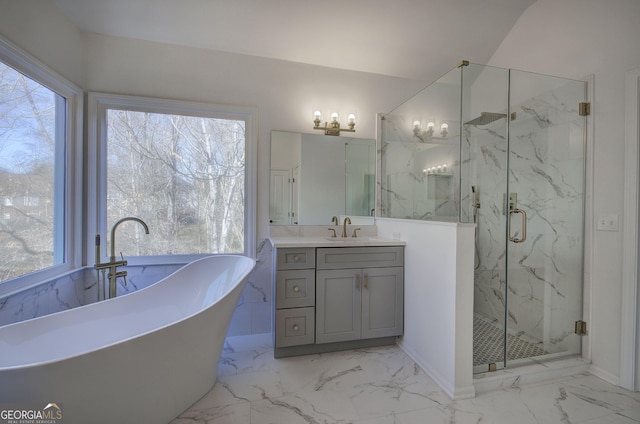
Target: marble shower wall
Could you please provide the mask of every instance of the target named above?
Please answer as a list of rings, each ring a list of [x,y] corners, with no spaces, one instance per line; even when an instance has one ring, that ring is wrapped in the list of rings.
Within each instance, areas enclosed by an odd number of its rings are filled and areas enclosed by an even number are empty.
[[[564,86],[511,107],[517,116],[510,125],[509,191],[517,194],[517,207],[527,211],[527,240],[521,244],[508,243],[509,280],[508,295],[505,290],[505,247],[506,217],[504,213],[504,200],[507,186],[505,118],[486,126],[470,127],[465,136],[471,148],[471,162],[475,162],[472,180],[467,183],[479,187],[481,206],[478,210],[474,311],[489,320],[502,324],[504,320],[505,295],[508,299],[508,330],[540,345],[549,353],[579,350],[579,339],[573,332],[574,320],[581,318],[582,286],[584,175],[584,119],[578,116],[577,107],[583,93],[570,83]],[[512,235],[520,235],[520,217],[516,215],[513,219]]]

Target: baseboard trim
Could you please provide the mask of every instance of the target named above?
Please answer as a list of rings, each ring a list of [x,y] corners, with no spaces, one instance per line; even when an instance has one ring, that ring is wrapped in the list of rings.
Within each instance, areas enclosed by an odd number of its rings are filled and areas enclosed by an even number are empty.
[[[436,369],[431,366],[413,349],[401,341],[399,341],[398,346],[432,379],[438,384],[448,397],[454,400],[466,399],[475,397],[476,391],[473,385],[466,387],[456,387],[451,385],[446,378],[443,377]]]
[[[601,379],[616,386],[620,386],[620,380],[619,376],[617,376],[611,373],[591,364],[588,369],[588,372]]]

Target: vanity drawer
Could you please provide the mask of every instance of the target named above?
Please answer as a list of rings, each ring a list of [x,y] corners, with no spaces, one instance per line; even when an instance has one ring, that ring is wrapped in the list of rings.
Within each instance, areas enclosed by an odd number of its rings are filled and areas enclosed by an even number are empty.
[[[277,249],[277,269],[279,270],[300,269],[315,268],[315,248],[290,248],[286,249]]]
[[[310,306],[315,306],[315,269],[305,269],[303,270],[292,270],[278,271],[276,278],[276,308],[292,308]]]
[[[314,330],[315,330],[315,312],[313,307],[302,308],[282,309],[276,311],[275,348],[301,345],[312,344],[315,342]]]
[[[317,269],[338,269],[361,268],[374,267],[378,268],[383,267],[399,267],[404,265],[403,246],[377,246],[375,247],[356,247],[334,248],[317,248]]]

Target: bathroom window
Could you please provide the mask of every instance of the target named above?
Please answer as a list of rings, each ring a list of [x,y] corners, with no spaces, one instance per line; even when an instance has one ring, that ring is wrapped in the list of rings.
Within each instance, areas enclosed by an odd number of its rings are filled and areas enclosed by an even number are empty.
[[[150,234],[146,235],[142,227],[137,225],[119,229],[116,241],[117,254],[122,252],[126,258],[135,256],[189,255],[227,253],[253,254],[254,226],[252,178],[254,174],[249,165],[253,158],[253,112],[249,109],[235,109],[211,105],[92,93],[90,97],[90,105],[94,104],[98,133],[96,150],[99,173],[97,183],[96,198],[99,233],[106,234],[115,222],[126,216],[136,216],[149,224]]]
[[[82,163],[74,159],[77,152],[75,135],[81,133],[76,127],[81,109],[82,91],[37,62],[4,39],[0,38],[0,212],[3,218],[0,222],[0,295],[4,293],[80,265],[79,256],[71,243],[82,228],[70,224],[78,212],[75,185],[73,178],[74,173]]]

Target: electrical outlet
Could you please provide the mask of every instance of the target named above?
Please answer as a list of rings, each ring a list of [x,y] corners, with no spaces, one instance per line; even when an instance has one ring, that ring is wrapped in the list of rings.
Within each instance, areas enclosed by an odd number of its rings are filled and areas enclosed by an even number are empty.
[[[615,232],[619,230],[619,216],[616,214],[608,214],[604,215],[600,215],[597,220],[596,229],[602,231],[613,231]]]

